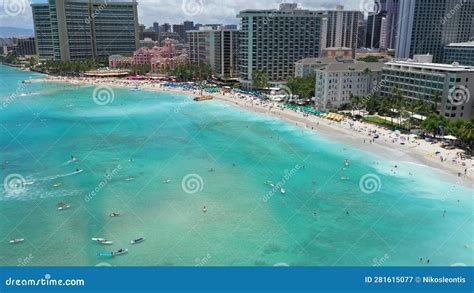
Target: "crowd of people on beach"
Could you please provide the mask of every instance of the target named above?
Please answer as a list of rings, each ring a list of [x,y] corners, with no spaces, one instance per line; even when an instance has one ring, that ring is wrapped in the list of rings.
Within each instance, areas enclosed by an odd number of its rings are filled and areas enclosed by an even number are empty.
[[[471,177],[470,171],[473,167],[473,160],[462,155],[462,150],[458,149],[447,150],[442,148],[439,143],[429,142],[414,134],[408,135],[379,126],[359,121],[348,118],[340,122],[326,119],[304,111],[298,108],[286,108],[281,102],[263,98],[258,93],[236,89],[220,88],[215,92],[207,93],[203,87],[193,83],[183,83],[155,80],[134,80],[111,78],[73,77],[51,77],[47,79],[54,81],[64,81],[75,84],[114,86],[118,87],[148,89],[197,95],[206,94],[218,99],[224,100],[253,111],[267,113],[294,122],[296,126],[301,126],[313,130],[319,130],[324,126],[357,138],[369,147],[373,144],[381,145],[399,150],[409,154],[417,154],[425,158],[432,166],[436,165],[441,168],[449,167],[454,174]]]

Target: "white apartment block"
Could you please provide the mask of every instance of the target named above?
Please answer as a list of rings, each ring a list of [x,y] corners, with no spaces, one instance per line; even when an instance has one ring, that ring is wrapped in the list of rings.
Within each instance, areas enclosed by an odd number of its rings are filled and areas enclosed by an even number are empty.
[[[326,110],[337,109],[351,102],[351,96],[368,96],[372,91],[381,81],[382,73],[383,63],[369,63],[358,61],[354,61],[350,63],[346,62],[334,62],[320,68],[316,69],[315,94],[315,101],[316,105],[319,109]]]
[[[474,119],[474,95],[474,67],[470,66],[455,64],[443,64],[431,63],[432,56],[428,55],[418,56],[417,54],[414,59],[393,60],[385,65],[383,72],[383,78],[384,82],[381,90],[381,94],[387,97],[391,97],[391,87],[398,86],[404,97],[416,100],[421,99],[427,101],[435,102],[436,95],[440,97],[440,113],[451,119]]]

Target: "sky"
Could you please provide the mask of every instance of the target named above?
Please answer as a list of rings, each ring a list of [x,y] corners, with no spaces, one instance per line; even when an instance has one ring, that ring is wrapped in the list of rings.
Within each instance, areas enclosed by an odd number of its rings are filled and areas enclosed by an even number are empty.
[[[166,22],[171,23],[181,23],[185,20],[190,20],[195,22],[204,24],[209,23],[238,24],[238,20],[236,16],[240,10],[251,9],[273,9],[278,7],[280,3],[289,1],[277,0],[137,0],[138,4],[138,12],[139,22],[150,27],[155,20],[161,24]],[[0,27],[14,27],[32,29],[33,27],[30,3],[32,0],[0,0],[1,5],[0,16]],[[339,4],[344,5],[346,9],[365,10],[370,4],[371,0],[300,0],[295,3],[299,3],[301,8],[314,9],[324,9],[333,8]],[[34,3],[45,2],[48,0],[33,0]]]

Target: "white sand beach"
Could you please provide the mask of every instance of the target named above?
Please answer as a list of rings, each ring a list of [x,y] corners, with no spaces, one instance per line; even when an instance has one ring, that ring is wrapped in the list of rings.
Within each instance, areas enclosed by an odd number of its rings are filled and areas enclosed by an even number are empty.
[[[441,147],[440,143],[433,143],[411,136],[400,134],[377,125],[349,120],[337,122],[281,107],[277,102],[266,101],[264,102],[254,97],[237,93],[204,93],[220,101],[241,107],[253,112],[264,113],[288,121],[306,129],[315,131],[323,135],[344,143],[352,145],[362,150],[378,154],[392,161],[406,161],[421,164],[432,167],[459,177],[458,183],[471,187],[473,186],[474,168],[472,158],[461,158],[460,155],[463,151],[459,149],[447,150]],[[201,95],[198,90],[188,91],[181,88],[164,87],[161,83],[152,81],[135,81],[110,78],[77,78],[49,76],[44,80],[54,82],[66,82],[79,85],[108,86],[112,87],[133,88],[137,86],[143,89],[178,93],[193,96]],[[379,139],[373,139],[375,132],[379,135]]]

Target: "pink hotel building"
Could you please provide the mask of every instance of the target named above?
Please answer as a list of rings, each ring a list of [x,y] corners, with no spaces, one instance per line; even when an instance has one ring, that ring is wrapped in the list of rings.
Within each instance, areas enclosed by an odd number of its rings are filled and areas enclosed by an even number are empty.
[[[118,68],[119,64],[129,64],[133,65],[140,64],[151,64],[151,71],[155,72],[162,68],[166,66],[174,66],[178,64],[186,63],[188,60],[187,50],[177,50],[174,45],[170,39],[166,39],[163,47],[157,47],[149,48],[143,47],[135,51],[131,57],[124,57],[119,55],[111,56],[109,58],[109,68]]]

